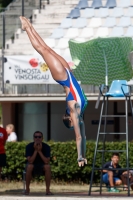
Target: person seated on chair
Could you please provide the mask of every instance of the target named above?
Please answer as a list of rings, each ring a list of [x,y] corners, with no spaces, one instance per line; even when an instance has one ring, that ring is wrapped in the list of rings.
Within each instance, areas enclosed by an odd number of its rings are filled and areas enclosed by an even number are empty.
[[[108,162],[103,165],[103,168],[107,168],[107,170],[105,169],[103,169],[103,174],[102,179],[104,183],[105,183],[108,188],[108,191],[111,192],[119,192],[119,190],[114,187],[122,184],[121,176],[123,172],[122,170],[113,170],[116,168],[121,168],[120,164],[119,166],[119,162],[120,156],[119,158],[119,153],[113,153],[111,159],[112,160]]]
[[[124,186],[123,185],[123,190],[128,191],[128,175],[129,177],[129,185],[133,191],[133,170],[129,170],[129,173],[128,171],[124,171],[122,175],[121,174],[121,179]]]
[[[50,191],[51,172],[50,163],[50,146],[42,141],[43,141],[43,133],[39,131],[35,131],[33,135],[34,142],[29,143],[26,147],[26,158],[27,162],[26,167],[26,190],[24,194],[27,195],[30,193],[30,183],[32,176],[34,173],[39,175],[43,173],[43,172],[45,173],[46,189],[46,195],[52,195],[52,193]]]

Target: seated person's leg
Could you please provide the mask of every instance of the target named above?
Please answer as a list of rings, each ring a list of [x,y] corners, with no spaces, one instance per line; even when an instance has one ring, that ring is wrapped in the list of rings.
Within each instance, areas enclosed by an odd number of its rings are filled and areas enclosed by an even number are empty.
[[[112,171],[108,171],[108,178],[110,187],[114,187],[113,174],[113,172]]]
[[[127,192],[128,188],[128,175],[126,174],[122,174],[121,177],[122,182],[123,186],[123,190],[126,190]],[[131,177],[129,177],[129,182],[131,186]],[[132,186],[131,187],[132,189]]]
[[[110,188],[109,192],[119,192],[119,190],[114,187],[115,184],[116,182],[116,184],[120,183],[119,180],[122,181],[120,179],[115,181],[115,183],[114,182],[113,171],[108,171],[109,180]]]
[[[131,175],[130,180],[130,184],[132,191],[133,189],[133,175]]]
[[[34,167],[32,175],[35,176],[40,176],[44,175],[44,171],[43,168],[44,164],[35,164]]]
[[[50,188],[51,174],[51,168],[49,164],[45,164],[44,167],[45,176],[46,186],[46,194],[48,195],[53,194],[50,192]]]
[[[115,186],[118,186],[122,184],[122,180],[120,178],[114,177],[113,179]]]
[[[30,182],[32,178],[32,173],[34,166],[33,164],[27,164],[26,169],[26,189],[25,193],[28,194],[29,194],[30,190],[29,185],[30,187]]]
[[[108,174],[108,173],[104,174],[103,173],[102,179],[103,183],[105,183],[108,188],[109,183]]]

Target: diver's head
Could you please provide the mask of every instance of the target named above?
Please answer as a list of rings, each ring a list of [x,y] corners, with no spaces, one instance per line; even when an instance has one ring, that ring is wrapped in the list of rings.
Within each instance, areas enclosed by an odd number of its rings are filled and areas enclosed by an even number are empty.
[[[63,122],[66,127],[70,129],[73,129],[73,123],[71,117],[67,114],[66,113],[63,117]]]

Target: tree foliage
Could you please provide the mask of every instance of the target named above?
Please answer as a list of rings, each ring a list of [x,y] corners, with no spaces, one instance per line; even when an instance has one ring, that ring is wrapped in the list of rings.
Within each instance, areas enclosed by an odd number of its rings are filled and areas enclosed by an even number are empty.
[[[0,8],[5,8],[14,0],[0,0]]]

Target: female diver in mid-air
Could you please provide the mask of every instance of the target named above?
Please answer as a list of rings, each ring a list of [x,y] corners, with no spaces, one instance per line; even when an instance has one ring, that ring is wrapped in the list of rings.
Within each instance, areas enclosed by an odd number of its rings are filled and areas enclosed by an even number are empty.
[[[86,140],[85,129],[83,120],[82,116],[85,109],[87,105],[87,99],[84,94],[84,93],[79,84],[71,72],[71,70],[67,62],[59,55],[55,52],[48,46],[46,44],[43,40],[38,34],[33,27],[29,21],[29,20],[24,17],[20,16],[20,18],[22,25],[22,29],[26,31],[32,45],[37,52],[41,55],[48,66],[54,80],[64,87],[66,94],[66,96],[67,106],[65,115],[63,117],[63,121],[66,127],[71,129],[74,128],[75,133],[76,137],[76,141],[78,157],[77,161],[79,166],[85,166],[83,165],[88,163],[85,157],[86,151]]]

